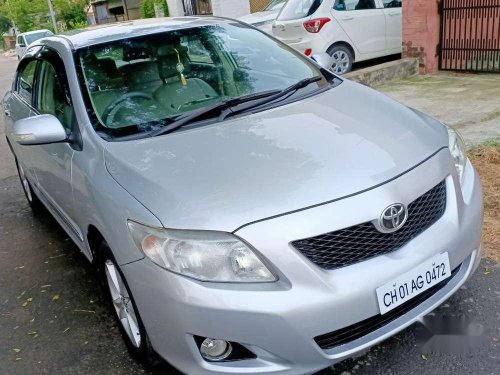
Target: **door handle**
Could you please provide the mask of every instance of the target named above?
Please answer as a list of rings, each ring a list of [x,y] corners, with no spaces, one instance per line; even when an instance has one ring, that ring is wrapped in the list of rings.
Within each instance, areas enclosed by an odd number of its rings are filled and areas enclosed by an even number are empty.
[[[341,20],[349,21],[354,19],[355,18],[350,16],[346,16],[341,18],[343,19]]]
[[[394,13],[390,13],[387,15],[392,16],[397,16],[400,14],[397,12],[392,12]]]

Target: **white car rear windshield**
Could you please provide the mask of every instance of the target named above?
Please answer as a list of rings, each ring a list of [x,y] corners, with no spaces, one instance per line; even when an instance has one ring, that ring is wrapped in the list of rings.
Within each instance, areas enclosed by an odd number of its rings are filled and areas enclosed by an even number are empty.
[[[266,11],[276,11],[281,9],[286,1],[287,0],[274,0],[269,3],[269,5],[263,10]]]
[[[305,18],[313,14],[319,7],[324,0],[289,0],[282,9],[277,19],[281,21],[293,20]]]
[[[48,36],[52,36],[53,34],[52,32],[48,31],[40,31],[42,32],[27,34],[25,34],[25,37],[27,45],[29,45],[37,40]]]

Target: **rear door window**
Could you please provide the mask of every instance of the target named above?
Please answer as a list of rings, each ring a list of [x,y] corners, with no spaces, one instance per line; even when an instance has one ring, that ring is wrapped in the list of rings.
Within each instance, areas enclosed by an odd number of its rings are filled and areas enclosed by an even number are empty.
[[[69,132],[71,129],[72,123],[74,116],[73,110],[68,100],[63,86],[53,65],[46,61],[42,61],[39,70],[39,76],[37,80],[38,84],[36,106],[41,114],[49,114],[54,115]]]
[[[383,0],[384,9],[385,8],[401,8],[402,6],[402,0]]]
[[[319,7],[322,4],[323,0],[288,0],[288,1],[283,8],[280,13],[277,19],[283,21],[300,19],[305,18],[313,14]]]

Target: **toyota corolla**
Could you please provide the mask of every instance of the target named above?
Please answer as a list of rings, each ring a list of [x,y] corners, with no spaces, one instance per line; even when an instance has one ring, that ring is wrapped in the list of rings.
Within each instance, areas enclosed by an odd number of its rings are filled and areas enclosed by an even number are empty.
[[[449,298],[473,273],[481,259],[482,187],[458,133],[423,113],[404,106],[368,88],[338,77],[328,71],[328,56],[315,56],[314,61],[246,24],[229,19],[195,17],[128,22],[42,39],[31,45],[20,62],[11,90],[4,99],[7,140],[13,151],[26,197],[33,210],[48,210],[97,269],[123,335],[133,355],[149,365],[163,359],[187,374],[308,374],[357,354],[411,325]]]

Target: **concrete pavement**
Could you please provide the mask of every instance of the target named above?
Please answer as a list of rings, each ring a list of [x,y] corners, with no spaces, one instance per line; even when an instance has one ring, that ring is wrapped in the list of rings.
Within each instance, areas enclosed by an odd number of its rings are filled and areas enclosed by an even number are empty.
[[[27,374],[179,374],[175,370],[166,365],[151,371],[145,369],[131,359],[122,341],[110,309],[106,306],[94,272],[86,260],[53,219],[47,216],[34,216],[25,201],[3,133],[3,116],[0,116],[0,279],[0,375]],[[465,354],[425,353],[425,358],[416,339],[418,331],[413,326],[358,358],[346,361],[321,373],[322,375],[339,374],[497,374],[500,367],[500,331],[498,307],[500,303],[500,269],[490,261],[485,261],[478,272],[455,296],[437,310],[450,316],[466,317],[482,327],[484,340]],[[0,96],[9,88],[16,61],[0,56]]]
[[[500,138],[500,74],[459,74],[451,72],[441,72],[437,75],[416,76],[401,80],[392,81],[376,88],[380,91],[408,106],[412,107],[437,118],[446,124],[458,129],[464,137],[469,146],[473,146],[493,138]]]

